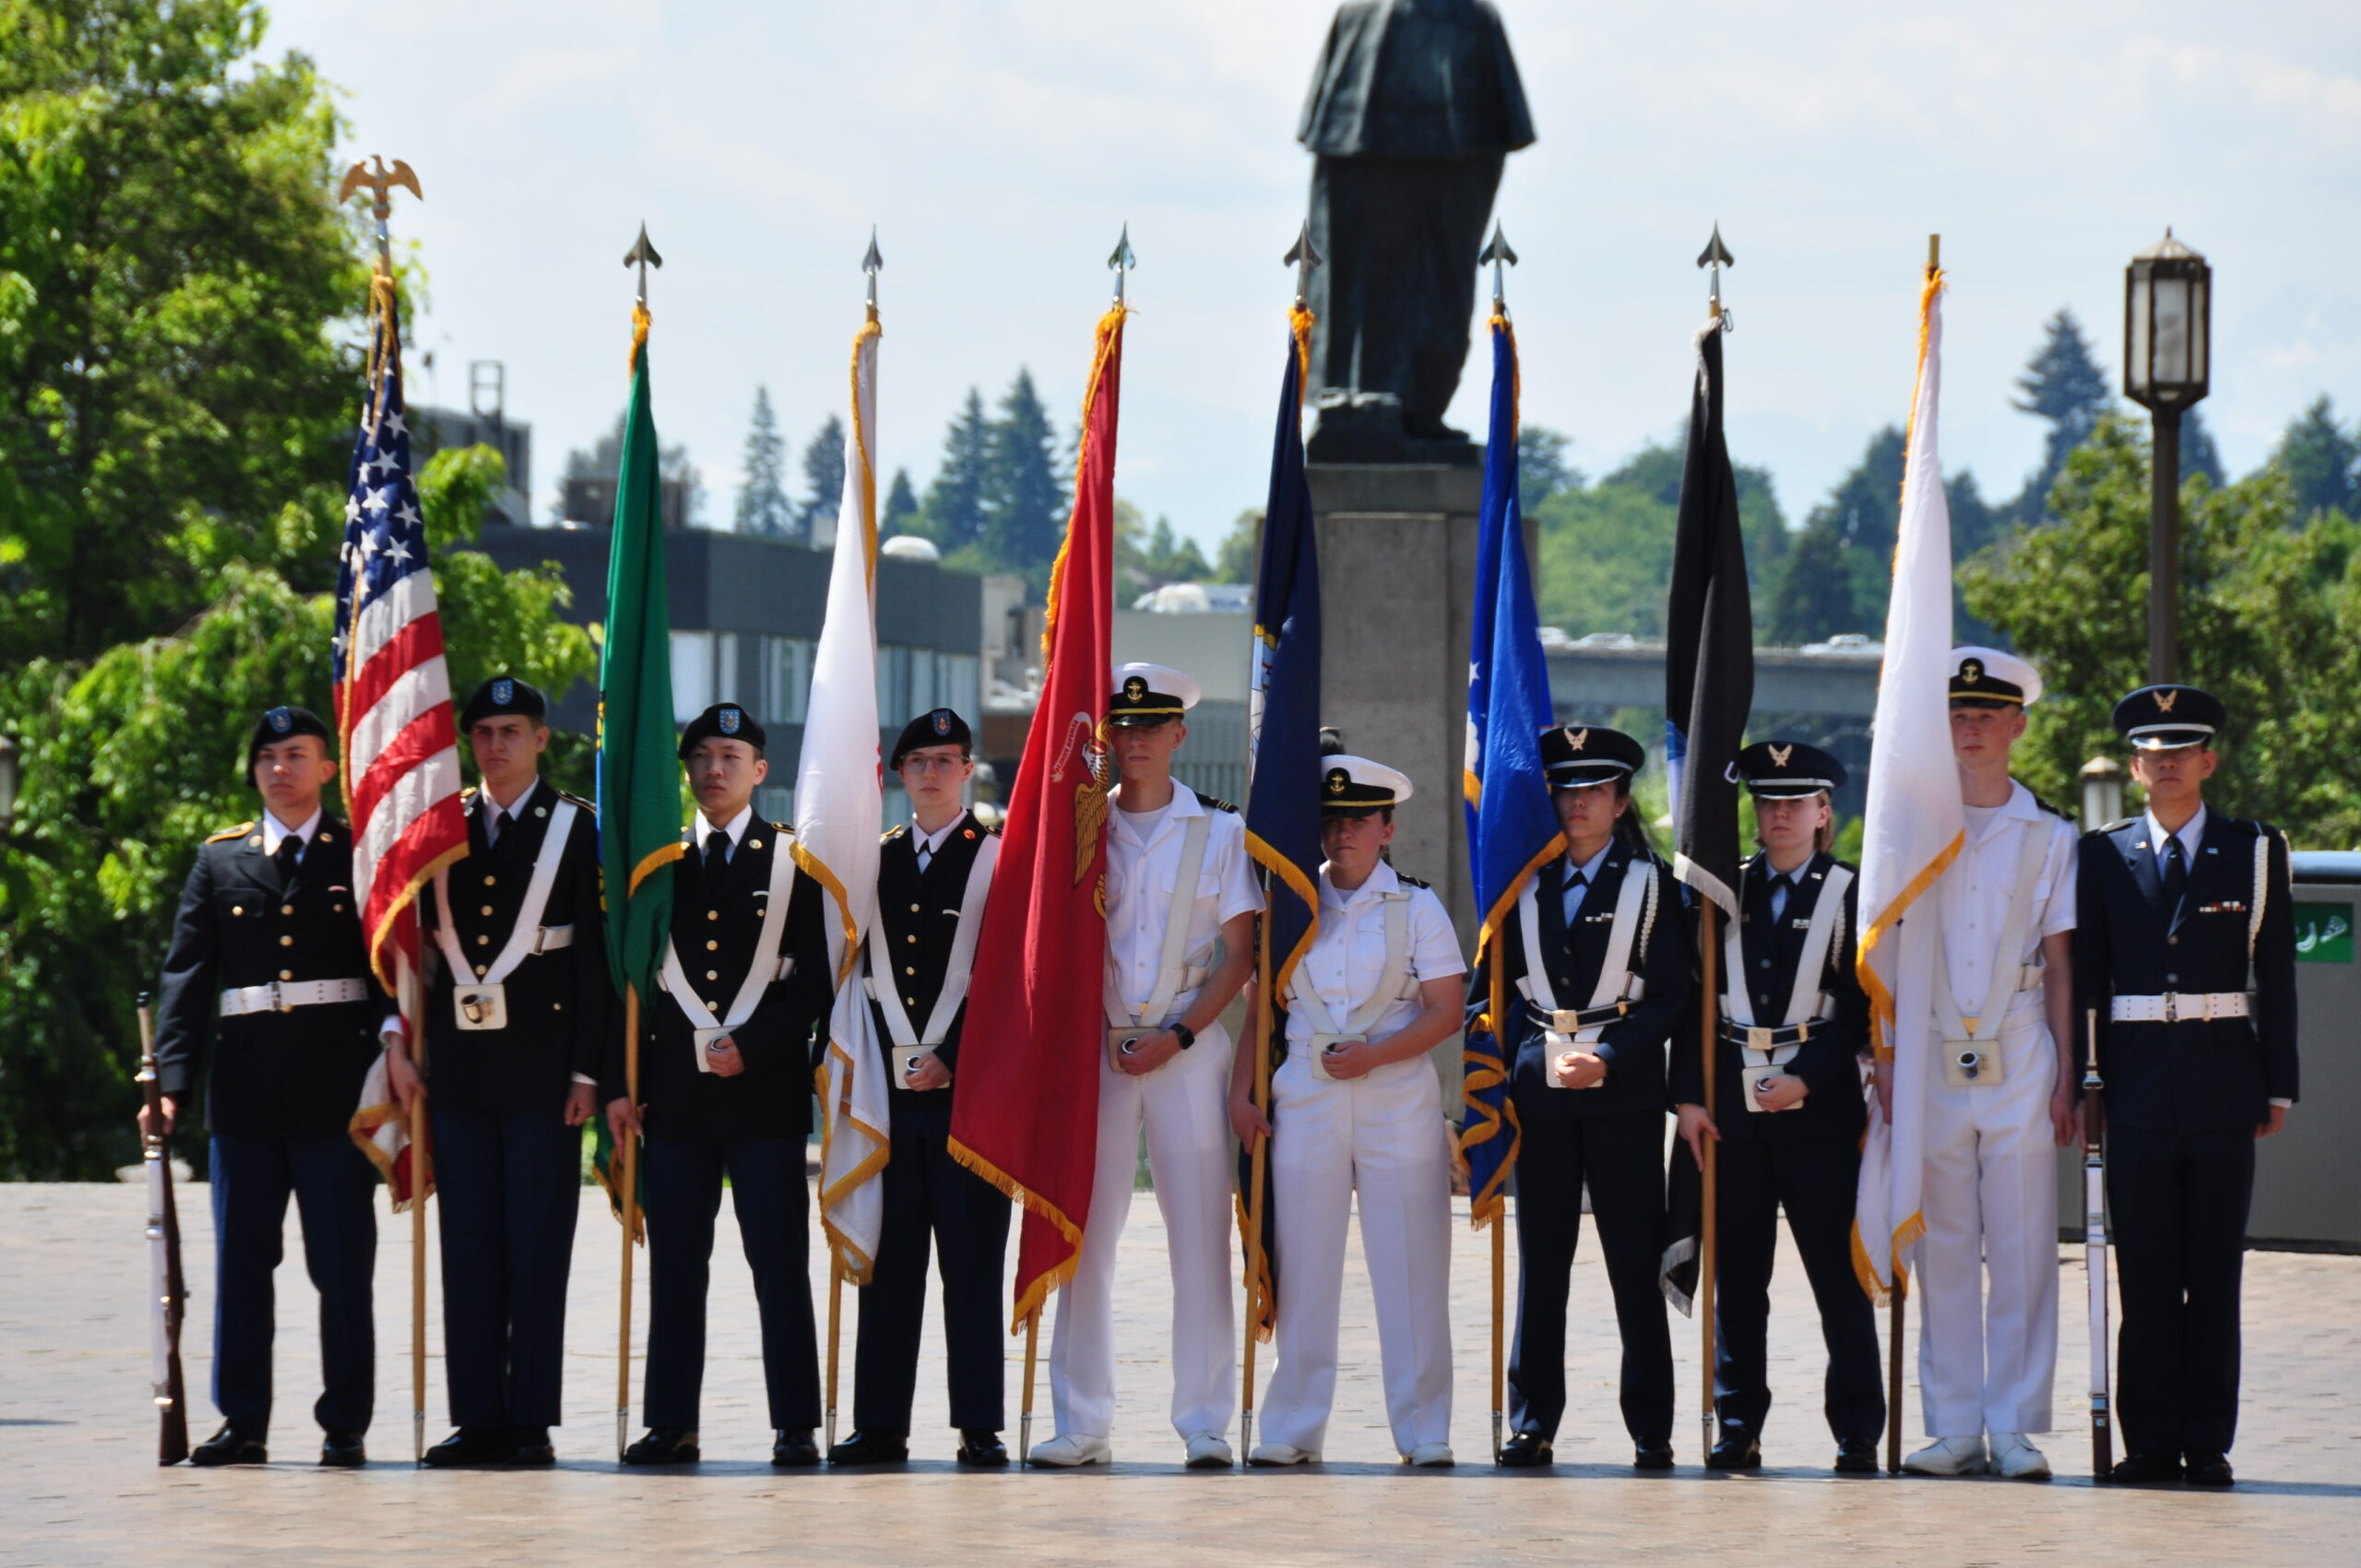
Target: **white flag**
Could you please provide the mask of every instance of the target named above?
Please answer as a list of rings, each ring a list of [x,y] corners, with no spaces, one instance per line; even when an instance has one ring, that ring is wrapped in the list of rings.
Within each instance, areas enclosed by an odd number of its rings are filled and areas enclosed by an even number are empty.
[[[882,1227],[883,1194],[876,1178],[889,1158],[888,1103],[884,1063],[873,1035],[860,975],[861,946],[874,914],[882,820],[882,783],[876,683],[875,564],[877,552],[875,453],[875,377],[879,327],[872,313],[855,338],[851,371],[851,410],[826,614],[816,654],[794,798],[798,863],[826,890],[828,946],[837,996],[817,1085],[824,1117],[820,1200],[823,1226],[848,1275],[865,1283],[872,1265]]]
[[[1942,280],[1931,268],[1922,291],[1920,353],[1908,442],[1881,673],[1875,712],[1858,899],[1861,923],[1857,968],[1870,1003],[1871,1028],[1880,1078],[1892,1084],[1891,1121],[1872,1102],[1857,1194],[1855,1259],[1865,1289],[1882,1301],[1925,1227],[1921,1203],[1926,1078],[1932,1051],[1895,1048],[1898,1038],[1913,1039],[1934,1015],[1934,986],[1940,959],[1933,884],[1962,850],[1964,819],[1950,738],[1948,699],[1952,601],[1949,518],[1940,464],[1938,434]]]

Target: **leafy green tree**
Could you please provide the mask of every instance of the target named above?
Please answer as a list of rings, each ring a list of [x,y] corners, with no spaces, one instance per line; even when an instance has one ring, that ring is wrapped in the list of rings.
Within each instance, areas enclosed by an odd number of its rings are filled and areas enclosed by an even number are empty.
[[[2225,811],[2275,822],[2297,847],[2347,848],[2361,841],[2361,795],[2350,766],[2360,742],[2361,647],[2349,629],[2361,622],[2361,527],[2340,512],[2319,513],[2308,527],[2294,528],[2295,500],[2284,478],[2268,469],[2219,490],[2199,475],[2184,481],[2180,601],[2182,677],[2221,696],[2231,716],[2220,745],[2224,766],[2207,792]],[[2149,457],[2144,421],[2107,417],[2072,457],[2052,495],[2052,519],[2014,538],[1963,571],[1968,604],[2043,671],[2047,695],[2032,711],[2019,775],[2049,800],[2075,799],[2080,767],[2091,755],[2121,754],[2108,717],[2118,695],[2145,683]]]
[[[806,447],[802,458],[807,495],[800,506],[794,536],[806,543],[818,542],[825,532],[832,537],[835,519],[841,505],[846,470],[846,440],[843,422],[832,412]]]
[[[1518,433],[1518,488],[1521,511],[1529,516],[1552,496],[1583,482],[1583,476],[1567,461],[1572,440],[1562,433],[1536,424],[1521,424]]]
[[[991,424],[979,390],[972,388],[947,430],[943,458],[927,493],[921,513],[923,531],[947,554],[982,540],[985,529],[985,503],[991,443]]]
[[[2298,518],[2324,510],[2341,511],[2349,516],[2361,516],[2361,433],[2348,432],[2337,422],[2331,399],[2322,394],[2286,427],[2269,461],[2290,484]]]
[[[2018,518],[2028,522],[2040,517],[2050,490],[2070,454],[2087,438],[2098,421],[2112,406],[2110,384],[2091,352],[2089,343],[2071,310],[2062,308],[2045,325],[2043,340],[2016,383],[2020,396],[2011,405],[2049,423],[2041,463],[2009,510]]]
[[[785,442],[778,426],[766,386],[758,385],[744,451],[742,483],[735,508],[734,525],[737,531],[765,536],[782,536],[789,530],[794,515],[784,489]]]
[[[1142,593],[1176,582],[1204,582],[1211,579],[1211,570],[1194,540],[1179,539],[1168,517],[1158,517],[1152,531],[1145,526],[1139,509],[1130,502],[1118,499],[1115,513],[1116,552],[1115,570],[1117,604],[1127,604]]]
[[[1044,588],[1067,520],[1069,502],[1058,460],[1058,437],[1026,370],[1020,370],[1003,399],[990,431],[986,448],[983,545],[1003,570],[1022,573]]]
[[[883,508],[880,519],[880,534],[900,532],[919,532],[920,508],[907,469],[897,467]]]
[[[1905,436],[1900,426],[1888,426],[1870,436],[1860,461],[1809,515],[1794,540],[1795,553],[1770,600],[1769,642],[1793,647],[1848,632],[1877,636],[1884,625],[1891,578],[1891,564],[1898,529]],[[1963,558],[2001,532],[2002,523],[1983,501],[1972,476],[1964,470],[1945,481],[1945,493],[1952,517],[1953,556]]]
[[[1253,583],[1258,566],[1259,536],[1264,514],[1259,508],[1247,508],[1239,514],[1217,548],[1213,572],[1208,580],[1227,584],[1249,584]]]

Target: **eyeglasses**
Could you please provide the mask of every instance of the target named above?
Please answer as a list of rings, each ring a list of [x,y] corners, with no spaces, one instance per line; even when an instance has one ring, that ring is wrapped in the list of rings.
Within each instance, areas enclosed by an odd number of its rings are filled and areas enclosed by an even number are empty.
[[[954,772],[967,765],[967,758],[953,756],[929,756],[913,754],[905,757],[900,766],[900,771],[929,775]]]

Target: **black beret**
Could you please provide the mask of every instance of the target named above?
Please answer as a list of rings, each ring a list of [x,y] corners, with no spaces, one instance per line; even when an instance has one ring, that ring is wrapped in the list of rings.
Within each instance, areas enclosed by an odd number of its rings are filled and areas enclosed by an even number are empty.
[[[245,769],[250,776],[262,747],[302,735],[312,735],[320,739],[326,751],[332,757],[335,750],[334,738],[326,722],[310,710],[300,707],[283,706],[271,708],[260,717],[250,738],[245,758]]]
[[[956,744],[964,755],[972,755],[972,734],[969,727],[957,712],[948,707],[939,707],[910,720],[899,735],[890,754],[887,766],[889,770],[897,770],[908,753],[928,746]]]
[[[678,754],[684,761],[700,740],[718,738],[746,742],[759,754],[766,750],[766,736],[763,726],[749,713],[735,703],[720,703],[708,707],[687,725],[680,742]]]
[[[2124,696],[2113,708],[2113,725],[2135,750],[2162,750],[2210,743],[2227,720],[2225,704],[2202,690],[2188,685],[2160,684],[2142,688]]]
[[[1547,780],[1551,788],[1580,788],[1628,778],[1645,763],[1645,748],[1633,737],[1603,726],[1571,724],[1541,731],[1540,750]]]
[[[1759,799],[1803,799],[1841,787],[1847,781],[1847,772],[1840,761],[1828,752],[1804,743],[1763,742],[1743,748],[1736,757],[1736,768],[1742,783]]]
[[[546,718],[546,702],[541,693],[528,683],[512,676],[494,676],[481,684],[468,701],[460,714],[460,729],[464,732],[484,719],[512,714],[526,717],[540,725]]]

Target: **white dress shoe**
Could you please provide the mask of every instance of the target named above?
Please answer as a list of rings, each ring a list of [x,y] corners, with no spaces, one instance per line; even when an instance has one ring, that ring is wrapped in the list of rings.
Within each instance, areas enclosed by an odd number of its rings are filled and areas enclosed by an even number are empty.
[[[1231,1468],[1234,1464],[1233,1451],[1229,1443],[1218,1434],[1202,1432],[1188,1437],[1186,1447],[1186,1467],[1193,1469]]]
[[[1068,1433],[1057,1435],[1035,1446],[1028,1456],[1028,1463],[1035,1466],[1071,1467],[1112,1462],[1111,1447],[1107,1437]]]
[[[2009,1479],[2047,1479],[2052,1477],[2051,1467],[2045,1455],[2023,1433],[1992,1433],[1990,1467],[1993,1472]]]
[[[1256,1446],[1250,1455],[1249,1464],[1255,1467],[1281,1467],[1320,1462],[1320,1455],[1289,1444],[1275,1443],[1264,1443]]]
[[[1455,1466],[1455,1457],[1450,1444],[1437,1442],[1418,1444],[1404,1460],[1412,1467],[1448,1467]]]
[[[1986,1474],[1987,1464],[1983,1436],[1979,1433],[1974,1436],[1940,1438],[1904,1460],[1903,1468],[1905,1473],[1946,1477]]]

